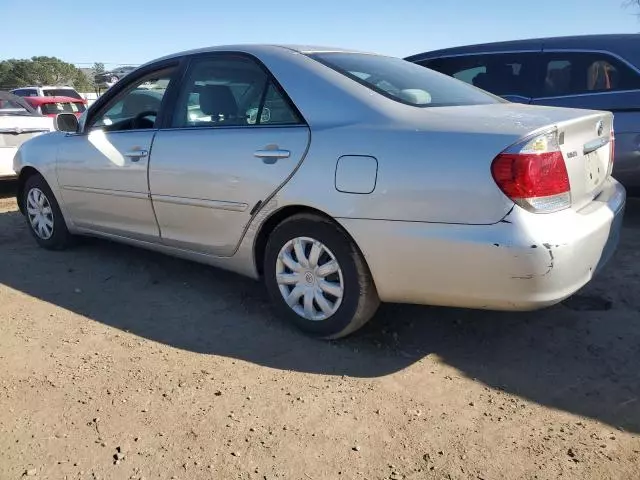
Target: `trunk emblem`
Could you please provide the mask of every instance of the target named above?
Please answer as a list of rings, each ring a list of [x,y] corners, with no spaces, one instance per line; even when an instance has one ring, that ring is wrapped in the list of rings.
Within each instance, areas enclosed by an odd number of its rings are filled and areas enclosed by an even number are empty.
[[[601,120],[596,123],[596,132],[598,136],[602,136],[602,135],[604,131],[604,124],[602,120]]]

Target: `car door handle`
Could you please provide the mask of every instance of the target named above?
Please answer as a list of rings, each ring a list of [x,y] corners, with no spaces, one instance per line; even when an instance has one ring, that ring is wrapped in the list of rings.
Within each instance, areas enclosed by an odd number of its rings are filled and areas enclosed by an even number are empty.
[[[267,159],[275,160],[289,158],[291,154],[291,152],[287,150],[273,149],[266,149],[262,150],[257,150],[254,154],[255,157],[263,159]]]
[[[141,158],[145,157],[149,154],[147,150],[134,150],[124,153],[124,156],[129,158],[133,162],[137,162]]]

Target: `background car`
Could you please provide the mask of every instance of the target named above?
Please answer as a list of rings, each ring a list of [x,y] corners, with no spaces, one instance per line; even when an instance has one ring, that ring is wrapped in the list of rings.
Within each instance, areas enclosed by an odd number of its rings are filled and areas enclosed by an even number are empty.
[[[604,110],[615,113],[616,160],[614,174],[626,187],[640,188],[640,47],[640,34],[622,35],[597,35],[521,40],[459,47],[433,51],[410,56],[407,60],[454,77],[512,101],[531,104]]]
[[[29,86],[11,90],[11,93],[18,96],[25,97],[34,97],[57,96],[62,96],[77,99],[84,99],[73,87],[65,86]]]
[[[61,113],[72,113],[79,117],[86,109],[87,100],[68,97],[58,96],[50,96],[46,97],[24,97],[24,100],[28,103],[40,114],[51,117],[55,117]]]
[[[17,176],[13,168],[13,160],[18,147],[24,142],[36,136],[54,130],[53,120],[39,114],[22,98],[0,90],[0,180]]]
[[[510,103],[451,78],[397,58],[332,49],[265,45],[211,48],[169,56],[141,67],[102,95],[79,120],[74,115],[60,114],[56,119],[61,133],[35,139],[22,146],[15,159],[20,173],[17,198],[31,233],[40,246],[50,249],[66,248],[74,234],[101,236],[218,266],[264,281],[271,298],[284,317],[310,335],[335,339],[357,330],[373,316],[381,301],[506,310],[530,310],[558,303],[579,289],[609,260],[617,245],[625,201],[625,189],[609,175],[613,164],[611,112],[537,107]],[[156,87],[141,91],[140,85]]]
[[[99,73],[94,76],[94,80],[95,84],[104,87],[109,88],[119,81],[119,80],[127,75],[136,69],[138,67],[130,66],[123,66],[111,70]]]

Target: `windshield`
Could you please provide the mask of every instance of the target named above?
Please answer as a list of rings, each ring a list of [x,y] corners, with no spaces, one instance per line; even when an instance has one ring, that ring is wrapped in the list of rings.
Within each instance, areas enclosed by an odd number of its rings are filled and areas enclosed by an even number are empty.
[[[43,89],[44,96],[59,96],[82,99],[82,97],[73,89],[65,89],[62,88],[58,89]]]
[[[80,102],[59,102],[55,103],[50,103],[42,104],[40,107],[41,112],[46,115],[56,114],[63,113],[80,113],[85,111],[85,105]]]
[[[310,57],[367,87],[387,97],[402,103],[418,107],[434,107],[502,103],[501,99],[476,88],[447,76],[398,58],[367,54],[334,52],[309,54]]]

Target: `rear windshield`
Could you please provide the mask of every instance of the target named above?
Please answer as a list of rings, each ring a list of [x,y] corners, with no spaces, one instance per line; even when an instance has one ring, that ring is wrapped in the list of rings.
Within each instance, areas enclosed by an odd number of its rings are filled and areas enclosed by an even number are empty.
[[[34,109],[20,97],[9,93],[0,91],[0,116],[9,116],[13,115],[26,116],[34,116],[38,115]]]
[[[71,89],[44,89],[43,92],[45,96],[61,96],[80,99],[82,98],[75,90]]]
[[[60,102],[56,103],[51,103],[43,104],[39,107],[43,114],[47,115],[51,114],[68,113],[76,113],[85,111],[85,105],[80,102]]]
[[[330,53],[315,53],[308,56],[380,94],[399,102],[418,107],[435,107],[503,103],[501,99],[450,77],[398,58],[367,54],[334,52]]]
[[[27,115],[31,113],[22,105],[17,102],[10,100],[4,99],[0,99],[0,116],[15,115]]]

